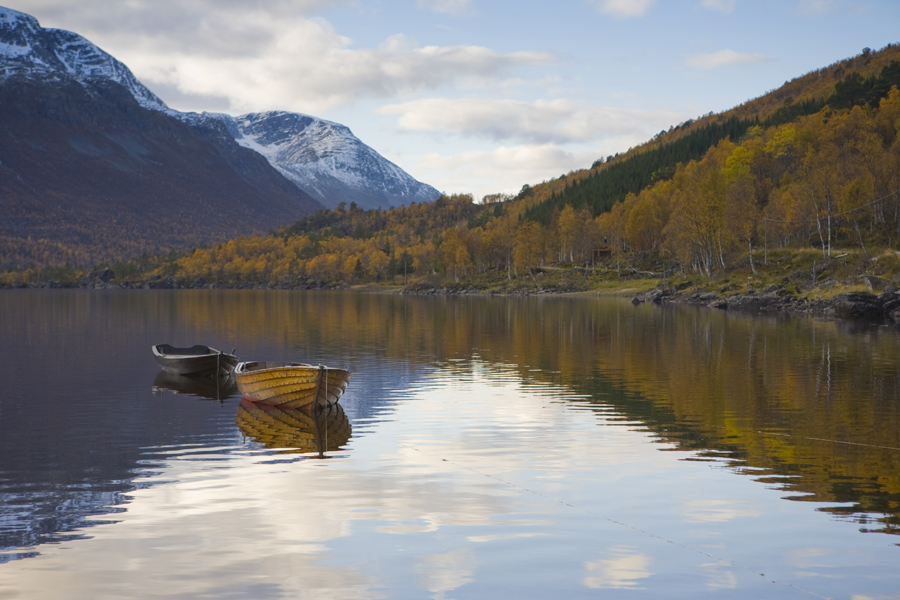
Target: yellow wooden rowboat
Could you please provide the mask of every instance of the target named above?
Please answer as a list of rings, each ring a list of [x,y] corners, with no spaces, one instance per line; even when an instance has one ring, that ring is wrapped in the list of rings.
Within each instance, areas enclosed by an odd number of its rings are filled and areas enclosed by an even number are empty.
[[[280,363],[251,361],[239,363],[234,370],[234,378],[240,392],[251,399],[276,405],[297,408],[309,405],[316,402],[321,406],[328,406],[336,403],[348,386],[351,372],[345,370],[299,363]]]

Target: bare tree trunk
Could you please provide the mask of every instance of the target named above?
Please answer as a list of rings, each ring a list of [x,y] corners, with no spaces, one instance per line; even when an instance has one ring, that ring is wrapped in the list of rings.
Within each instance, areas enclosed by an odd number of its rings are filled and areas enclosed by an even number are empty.
[[[826,250],[826,246],[822,230],[821,221],[819,214],[818,207],[816,203],[814,203],[814,207],[816,211],[816,221],[817,229],[821,244],[822,248],[823,256],[827,257]],[[829,240],[830,238],[830,230],[829,232]]]
[[[724,255],[721,238],[721,232],[719,232],[717,236],[717,243],[720,263],[723,269],[726,268],[725,260],[724,259]]]
[[[861,234],[858,222],[855,218],[854,220],[854,227],[856,231],[861,248],[865,256],[869,256],[865,246],[863,238]]]
[[[758,275],[754,264],[753,259],[752,243],[751,238],[748,237],[748,246],[749,262],[751,267],[751,271],[752,271],[754,275]]]

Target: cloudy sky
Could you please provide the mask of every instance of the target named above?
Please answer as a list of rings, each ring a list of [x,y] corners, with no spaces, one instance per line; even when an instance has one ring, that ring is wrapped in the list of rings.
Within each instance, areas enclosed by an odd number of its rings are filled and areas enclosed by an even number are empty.
[[[900,41],[900,3],[896,0],[564,0],[557,2],[526,0],[110,0],[8,0],[2,4],[36,17],[43,26],[76,31],[127,64],[140,80],[176,110],[241,113],[279,109],[300,112],[343,123],[363,141],[416,177],[447,193],[516,193],[525,183],[534,184],[589,165],[597,158],[623,151],[684,120],[727,109],[782,85],[785,81],[858,53],[865,47],[876,49]]]

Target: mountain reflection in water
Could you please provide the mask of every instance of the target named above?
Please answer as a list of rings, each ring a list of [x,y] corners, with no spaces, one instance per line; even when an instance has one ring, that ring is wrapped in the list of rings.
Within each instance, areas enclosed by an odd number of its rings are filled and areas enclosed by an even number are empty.
[[[515,464],[537,465],[524,480],[577,482],[580,476],[616,467],[618,448],[606,446],[611,426],[642,434],[660,450],[678,453],[679,464],[706,462],[749,484],[776,490],[786,500],[806,502],[833,523],[848,523],[869,537],[900,532],[900,335],[890,330],[803,319],[759,317],[686,307],[633,306],[620,300],[589,298],[415,297],[347,292],[199,291],[9,291],[0,293],[0,330],[24,344],[0,348],[0,358],[7,367],[6,393],[0,400],[0,563],[40,556],[43,543],[90,538],[95,524],[114,521],[128,508],[136,490],[174,484],[166,478],[170,465],[235,460],[265,455],[303,462],[325,451],[340,460],[314,462],[344,474],[373,457],[356,454],[360,445],[390,446],[387,430],[408,426],[416,447],[375,453],[388,472],[439,479],[441,471],[423,471],[408,454],[450,443],[456,432],[443,428],[470,427],[468,443],[452,445],[454,460],[474,460],[478,467],[459,469],[496,485]],[[210,389],[209,382],[175,381],[160,374],[147,348],[161,340],[238,348],[247,360],[294,360],[348,367],[354,378],[342,400],[322,417],[244,402],[228,384]],[[542,456],[554,439],[553,427],[528,422],[534,415],[502,411],[504,386],[530,401],[561,406],[561,413],[598,426],[571,457],[579,467],[564,467]],[[624,540],[582,561],[586,587],[637,589],[659,569],[650,552]],[[776,519],[752,504],[698,495],[683,502],[684,523],[724,523],[737,519]],[[432,531],[433,523],[407,523],[399,516],[371,529],[378,532]],[[366,514],[366,502],[378,503],[362,486],[346,501],[352,514]],[[475,569],[468,553],[449,549],[443,555],[467,566],[460,582],[473,580]],[[522,431],[542,436],[531,445],[513,444]],[[465,395],[473,379],[480,382],[479,394],[496,393],[499,398]],[[503,538],[474,531],[466,538],[481,543]],[[396,423],[401,408],[422,422]],[[503,510],[494,508],[490,519],[503,521]],[[447,453],[440,468],[454,467]],[[538,512],[532,522],[553,520]],[[612,513],[609,523],[628,522]],[[378,482],[394,491],[395,481]]]

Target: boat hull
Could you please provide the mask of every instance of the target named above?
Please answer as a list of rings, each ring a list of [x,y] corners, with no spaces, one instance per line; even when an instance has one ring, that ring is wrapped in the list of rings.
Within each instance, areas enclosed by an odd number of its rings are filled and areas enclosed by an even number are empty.
[[[161,369],[171,374],[193,377],[211,377],[229,375],[239,361],[235,355],[228,354],[207,346],[198,345],[188,348],[178,348],[163,343],[152,347],[154,356]]]
[[[234,371],[234,378],[240,392],[251,399],[285,407],[298,408],[317,403],[321,406],[328,406],[337,402],[347,388],[350,378],[350,372],[346,370],[300,363],[270,363],[253,361],[239,363]]]

